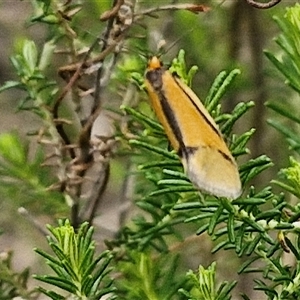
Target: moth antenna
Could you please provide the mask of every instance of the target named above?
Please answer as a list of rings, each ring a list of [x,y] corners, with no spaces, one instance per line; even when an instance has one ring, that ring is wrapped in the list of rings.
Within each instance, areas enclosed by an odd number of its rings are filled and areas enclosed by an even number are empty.
[[[180,36],[174,41],[170,44],[168,48],[165,49],[165,53],[164,54],[168,53],[171,49],[183,39],[183,37],[195,30],[196,26],[193,27],[184,33]]]

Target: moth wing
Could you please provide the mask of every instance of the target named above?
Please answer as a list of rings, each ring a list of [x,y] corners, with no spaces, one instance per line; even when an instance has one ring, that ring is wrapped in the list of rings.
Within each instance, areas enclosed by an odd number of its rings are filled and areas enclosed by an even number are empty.
[[[235,199],[241,195],[241,183],[237,167],[232,157],[232,160],[224,159],[223,154],[218,151],[217,149],[205,146],[203,146],[196,149],[193,153],[194,154],[183,157],[182,162],[187,176],[196,187],[205,192],[221,197],[226,197],[231,199]]]
[[[197,96],[188,86],[175,76],[168,71],[161,68],[161,65],[155,61],[154,68],[150,67],[146,75],[146,83],[152,104],[158,118],[164,127],[166,133],[173,147],[179,154],[187,175],[195,186],[199,189],[211,194],[222,197],[237,198],[241,193],[241,185],[236,164],[225,142],[224,141],[217,125]]]
[[[195,186],[201,190],[220,197],[225,197],[234,199],[241,195],[241,184],[237,166],[227,146],[224,141],[217,125],[195,93],[184,83],[180,79],[175,78],[176,82],[185,92],[191,101],[201,114],[199,112],[199,121],[206,119],[205,123],[197,132],[193,134],[193,140],[188,138],[189,141],[185,140],[185,145],[194,149],[192,152],[187,151],[185,156],[181,159],[187,175]],[[192,132],[194,125],[190,124],[188,125],[192,129],[187,133]],[[194,120],[191,118],[190,122]]]

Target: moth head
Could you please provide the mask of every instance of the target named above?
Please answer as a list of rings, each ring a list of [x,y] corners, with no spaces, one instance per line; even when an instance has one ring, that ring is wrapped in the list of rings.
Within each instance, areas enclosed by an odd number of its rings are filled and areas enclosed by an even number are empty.
[[[150,58],[148,62],[148,69],[150,70],[154,70],[158,69],[162,67],[162,63],[161,62],[157,56],[154,56]]]

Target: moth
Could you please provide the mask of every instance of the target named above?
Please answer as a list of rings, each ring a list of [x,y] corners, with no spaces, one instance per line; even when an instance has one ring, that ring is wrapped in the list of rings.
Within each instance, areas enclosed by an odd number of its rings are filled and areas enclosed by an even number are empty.
[[[158,57],[154,56],[149,61],[145,76],[145,85],[153,108],[160,122],[163,126],[170,143],[179,156],[187,176],[197,189],[216,196],[234,199],[240,196],[241,192],[241,183],[238,170],[237,165],[225,142],[217,125],[197,96],[176,74],[172,74],[168,69],[164,67]]]

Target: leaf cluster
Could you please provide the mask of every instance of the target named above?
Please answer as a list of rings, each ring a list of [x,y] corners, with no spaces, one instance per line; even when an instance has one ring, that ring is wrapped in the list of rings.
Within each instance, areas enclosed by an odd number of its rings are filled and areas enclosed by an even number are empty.
[[[48,243],[54,254],[54,256],[47,253],[39,249],[34,250],[45,258],[47,263],[55,273],[55,276],[51,275],[35,276],[35,278],[46,283],[56,286],[80,299],[100,299],[104,295],[109,294],[115,290],[112,286],[112,281],[107,276],[111,269],[107,267],[113,256],[107,251],[102,252],[99,256],[95,256],[95,242],[92,238],[93,232],[93,228],[89,227],[88,223],[83,223],[76,234],[68,220],[60,222],[59,227],[48,226],[49,231],[53,234],[48,239]],[[55,300],[65,299],[65,295],[62,295],[50,290],[39,287],[40,291]]]
[[[0,253],[0,299],[6,300],[13,299],[16,297],[20,296],[26,299],[37,299],[39,294],[36,290],[30,290],[28,286],[28,282],[30,278],[30,274],[29,267],[26,268],[20,272],[15,272],[13,269],[13,257],[12,252],[6,252],[4,251]]]
[[[44,153],[39,146],[34,154],[30,150],[29,143],[22,140],[16,132],[12,133],[4,133],[0,135],[0,179],[2,195],[6,195],[7,198],[13,198],[20,205],[27,205],[36,210],[46,211],[55,213],[64,211],[64,204],[62,195],[54,191],[49,191],[49,186],[54,182],[51,182],[51,171],[45,167],[41,169],[41,165],[44,161]],[[43,203],[38,202],[40,199],[44,199]],[[27,197],[23,197],[25,193]],[[16,191],[16,184],[18,188]]]
[[[275,39],[281,50],[280,58],[276,55],[268,51],[264,51],[267,57],[284,76],[288,85],[299,94],[300,92],[300,52],[299,48],[300,40],[299,42],[300,27],[299,22],[300,6],[298,2],[294,7],[288,8],[284,17],[279,17],[275,16],[274,19],[278,25],[282,33]],[[286,137],[291,149],[295,151],[299,154],[300,148],[300,143],[299,134],[289,126],[284,125],[274,120],[268,120],[268,123],[275,128]],[[293,126],[297,125],[299,127],[300,122],[299,115],[292,109],[286,107],[285,103],[280,104],[272,102],[268,102],[266,105],[279,114],[292,122]]]

